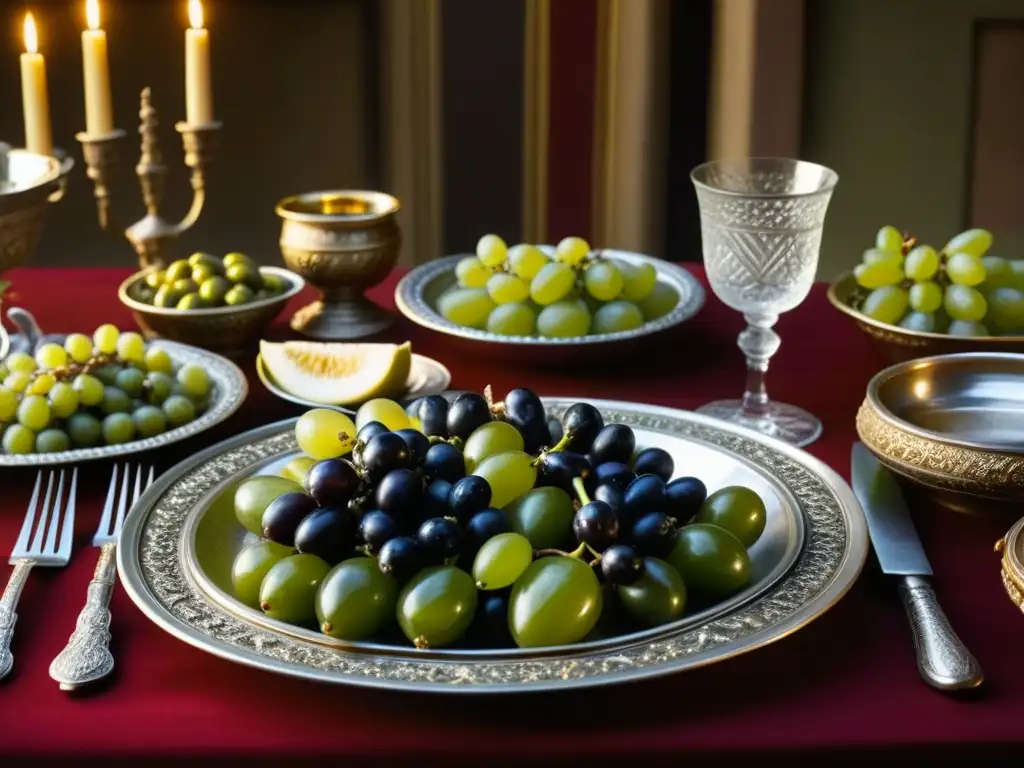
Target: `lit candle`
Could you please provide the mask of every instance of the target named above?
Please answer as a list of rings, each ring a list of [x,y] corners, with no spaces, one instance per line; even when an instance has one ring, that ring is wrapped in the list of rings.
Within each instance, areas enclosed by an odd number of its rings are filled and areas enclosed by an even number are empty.
[[[91,136],[105,135],[114,131],[114,123],[108,61],[106,33],[100,27],[100,10],[98,0],[86,0],[86,15],[88,28],[82,32],[82,45],[86,122],[86,133]]]
[[[189,17],[191,28],[186,30],[186,122],[191,125],[201,125],[213,122],[212,91],[211,83],[209,31],[203,27],[203,10],[200,0],[189,0]]]
[[[26,52],[22,54],[20,59],[26,148],[31,152],[47,155],[52,155],[52,136],[47,87],[45,61],[43,57],[38,51],[38,37],[34,20],[30,12],[25,18],[24,27],[24,39]]]

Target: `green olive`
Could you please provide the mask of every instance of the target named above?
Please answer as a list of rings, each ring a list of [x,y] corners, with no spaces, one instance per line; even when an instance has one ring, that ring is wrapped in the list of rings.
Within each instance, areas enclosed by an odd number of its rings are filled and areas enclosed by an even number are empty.
[[[255,297],[254,292],[247,286],[243,284],[236,284],[224,295],[224,303],[231,306],[236,306],[246,304],[252,302]]]
[[[191,278],[196,284],[200,285],[208,279],[216,274],[212,267],[206,264],[200,264],[192,268]]]
[[[176,289],[173,285],[163,285],[156,293],[153,299],[154,306],[168,308],[174,308],[185,294],[185,293]]]
[[[166,282],[173,283],[178,280],[191,277],[192,267],[187,260],[176,260],[167,267],[166,274]]]
[[[225,255],[222,260],[223,265],[225,269],[236,264],[252,264],[254,263],[251,258],[246,255],[239,252],[232,252]]]
[[[262,275],[263,285],[264,289],[273,294],[283,293],[287,288],[285,280],[280,276],[275,274],[267,273]]]
[[[750,562],[748,554],[740,541],[727,530],[714,525],[696,523],[682,528],[677,532],[675,545],[665,560],[678,571],[687,587],[694,592],[713,599],[724,599],[747,585],[750,574]]]
[[[152,304],[157,291],[153,288],[145,284],[143,284],[138,286],[135,293],[135,298],[140,301],[148,304]]]
[[[200,284],[199,291],[199,295],[206,301],[209,306],[216,306],[222,304],[226,294],[231,287],[226,278],[218,275],[214,275]]]
[[[186,295],[181,298],[176,306],[177,309],[182,310],[191,310],[202,309],[207,307],[206,303],[200,295],[199,293],[194,292]]]
[[[718,526],[727,530],[737,537],[744,546],[749,548],[760,538],[766,526],[766,510],[763,502],[756,492],[743,486],[729,486],[719,489],[707,498],[698,513],[697,521]]]
[[[214,274],[223,274],[224,268],[220,260],[214,255],[202,252],[198,252],[190,256],[188,260],[189,264],[194,268],[201,266],[207,266],[212,269]]]
[[[644,561],[644,574],[635,582],[627,586],[618,586],[616,590],[622,604],[628,613],[646,626],[656,626],[674,621],[682,616],[686,605],[686,590],[685,583],[676,569],[661,559],[648,557]]]
[[[198,284],[189,278],[183,278],[173,282],[172,287],[183,295],[196,292],[198,291]]]
[[[163,286],[166,281],[166,271],[162,270],[158,270],[147,275],[144,282],[148,286],[156,290]]]
[[[257,268],[253,265],[245,264],[234,264],[228,267],[226,275],[229,281],[238,284],[245,284],[253,290],[259,290],[262,286],[262,279]]]

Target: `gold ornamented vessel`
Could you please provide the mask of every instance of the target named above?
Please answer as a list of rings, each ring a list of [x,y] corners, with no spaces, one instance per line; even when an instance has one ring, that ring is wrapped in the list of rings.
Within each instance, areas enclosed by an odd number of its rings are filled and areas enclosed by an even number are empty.
[[[292,329],[311,337],[324,340],[356,339],[379,333],[391,325],[395,317],[364,297],[365,290],[383,281],[396,265],[401,245],[401,234],[397,219],[399,200],[381,192],[347,190],[305,193],[280,200],[275,211],[283,219],[280,245],[285,264],[321,291],[321,299],[297,311],[291,322]]]
[[[1001,554],[1001,576],[1004,587],[1011,601],[1024,613],[1024,518],[1013,526],[1004,538],[999,540],[995,546],[995,551]]]
[[[34,254],[42,234],[50,202],[56,202],[63,195],[62,166],[58,158],[32,153],[22,149],[7,150],[0,144],[0,273],[24,263]]]

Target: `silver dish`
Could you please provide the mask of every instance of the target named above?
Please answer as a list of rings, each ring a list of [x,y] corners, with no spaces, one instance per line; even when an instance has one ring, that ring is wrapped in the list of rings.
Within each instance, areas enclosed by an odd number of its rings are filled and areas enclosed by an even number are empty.
[[[476,353],[492,354],[506,360],[568,364],[573,362],[606,359],[608,355],[640,351],[642,342],[646,343],[694,316],[705,303],[705,292],[701,283],[686,270],[672,263],[636,253],[606,249],[601,252],[612,258],[633,264],[653,264],[657,272],[658,281],[672,287],[680,297],[677,305],[670,313],[631,331],[566,338],[547,338],[535,336],[504,336],[458,325],[442,317],[435,309],[439,296],[455,284],[454,268],[458,261],[468,254],[449,256],[420,265],[404,276],[396,287],[395,299],[398,309],[412,321],[431,330],[444,334]]]
[[[125,444],[75,449],[57,453],[38,453],[19,455],[0,454],[0,467],[36,466],[52,466],[131,455],[167,446],[198,434],[226,420],[241,406],[247,396],[248,384],[244,373],[232,362],[214,353],[175,342],[160,340],[157,345],[167,350],[175,365],[198,364],[207,371],[212,385],[212,392],[208,409],[194,421],[150,438],[135,440]]]
[[[411,399],[427,395],[440,393],[446,390],[451,382],[451,373],[444,365],[429,357],[413,354],[406,391],[398,399]],[[276,384],[265,367],[260,354],[256,357],[256,370],[261,382],[271,393],[284,400],[311,408],[331,408],[352,414],[361,403],[356,403],[345,405],[327,405],[298,397],[287,392]]]
[[[129,595],[152,620],[176,637],[214,655],[265,670],[316,681],[428,692],[463,693],[509,693],[594,686],[659,676],[713,663],[778,640],[824,613],[842,597],[860,572],[868,546],[863,513],[848,486],[832,470],[802,451],[747,430],[687,412],[659,407],[608,401],[592,401],[609,420],[634,426],[640,444],[663,446],[713,488],[733,482],[749,483],[765,496],[770,515],[767,532],[752,550],[753,584],[735,599],[670,625],[628,635],[600,638],[563,648],[418,651],[408,646],[338,642],[306,630],[272,621],[238,603],[228,590],[231,559],[249,535],[234,520],[230,498],[234,485],[256,472],[272,472],[296,452],[292,420],[260,428],[203,451],[164,474],[142,498],[123,527],[118,567]],[[549,411],[556,415],[575,400],[567,398],[544,398]]]

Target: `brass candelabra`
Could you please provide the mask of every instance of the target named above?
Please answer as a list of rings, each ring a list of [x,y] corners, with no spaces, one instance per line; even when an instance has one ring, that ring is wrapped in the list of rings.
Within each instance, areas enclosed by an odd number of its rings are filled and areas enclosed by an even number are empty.
[[[185,165],[189,168],[193,197],[190,208],[181,221],[175,224],[168,223],[159,212],[164,193],[164,184],[168,169],[164,163],[157,134],[159,122],[151,100],[151,89],[147,87],[141,91],[139,115],[140,119],[141,155],[135,170],[139,179],[146,214],[128,228],[118,224],[111,210],[110,183],[116,168],[121,141],[127,134],[119,129],[103,135],[77,134],[76,138],[81,143],[88,176],[93,182],[100,227],[107,232],[122,232],[137,252],[141,267],[163,266],[169,261],[168,252],[174,240],[193,226],[200,217],[206,198],[206,172],[216,153],[221,123],[217,121],[201,125],[178,122],[175,127],[182,137]]]

